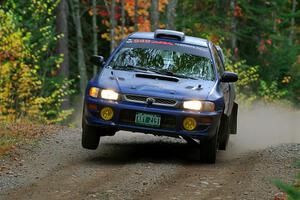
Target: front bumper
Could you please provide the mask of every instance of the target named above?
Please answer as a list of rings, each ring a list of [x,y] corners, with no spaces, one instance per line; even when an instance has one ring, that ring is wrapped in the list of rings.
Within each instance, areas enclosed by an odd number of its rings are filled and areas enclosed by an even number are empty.
[[[174,137],[185,136],[197,139],[209,138],[215,135],[218,127],[220,123],[221,112],[211,112],[203,113],[191,111],[183,110],[176,108],[172,108],[156,106],[148,106],[144,104],[135,103],[123,101],[117,102],[98,99],[87,97],[85,100],[84,107],[85,111],[84,114],[83,119],[87,125],[91,126],[95,126],[101,128],[110,128],[116,130],[124,130],[128,131],[137,132],[148,133],[156,135],[162,135]],[[141,112],[157,114],[161,115],[162,120],[161,127],[158,128],[148,127],[136,125],[132,119],[136,112]],[[197,121],[197,128],[193,131],[188,131],[184,130],[182,123],[185,117],[194,117]],[[108,121],[102,120],[100,116],[100,109],[107,106],[113,108],[114,112],[114,116],[112,120]],[[201,120],[203,118],[211,118],[211,123],[202,123]],[[96,109],[88,109],[88,104],[96,105]]]

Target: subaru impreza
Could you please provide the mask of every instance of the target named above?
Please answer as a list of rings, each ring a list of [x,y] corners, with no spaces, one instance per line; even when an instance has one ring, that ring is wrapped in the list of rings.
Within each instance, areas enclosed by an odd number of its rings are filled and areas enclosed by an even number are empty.
[[[88,83],[85,94],[82,122],[82,146],[87,149],[96,149],[99,144],[100,138],[104,136],[112,136],[118,131],[123,130],[163,136],[177,137],[199,144],[201,161],[208,163],[215,163],[217,151],[226,149],[230,134],[236,134],[238,105],[235,101],[235,88],[234,84],[238,79],[237,74],[225,70],[223,53],[220,47],[205,39],[188,36],[181,32],[166,30],[157,30],[153,32],[138,32],[132,34],[122,41],[105,62],[103,56],[92,56],[91,61],[102,70]]]

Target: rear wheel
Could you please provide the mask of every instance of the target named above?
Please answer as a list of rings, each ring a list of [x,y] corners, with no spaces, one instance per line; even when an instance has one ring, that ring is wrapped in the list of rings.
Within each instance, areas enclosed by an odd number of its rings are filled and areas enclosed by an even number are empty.
[[[98,146],[100,141],[100,135],[95,127],[88,126],[84,121],[82,124],[82,147],[88,149],[93,150],[97,149]]]
[[[200,141],[200,156],[201,162],[208,163],[212,164],[216,162],[216,157],[218,146],[218,134],[216,133],[213,137],[207,140],[204,140]]]

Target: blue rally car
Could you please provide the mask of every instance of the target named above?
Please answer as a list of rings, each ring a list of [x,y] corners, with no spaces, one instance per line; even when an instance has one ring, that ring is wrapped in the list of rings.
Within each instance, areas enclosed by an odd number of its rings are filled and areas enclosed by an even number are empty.
[[[89,149],[97,149],[101,136],[113,136],[117,131],[122,130],[182,138],[189,142],[197,142],[200,149],[200,160],[209,163],[215,163],[217,150],[226,150],[229,134],[236,134],[238,106],[235,102],[235,88],[233,83],[239,79],[235,73],[225,71],[223,54],[221,48],[204,39],[187,36],[181,32],[166,30],[158,30],[154,32],[134,33],[122,41],[105,63],[102,56],[93,56],[90,61],[102,68],[101,72],[89,82],[85,94],[82,124],[82,147]]]

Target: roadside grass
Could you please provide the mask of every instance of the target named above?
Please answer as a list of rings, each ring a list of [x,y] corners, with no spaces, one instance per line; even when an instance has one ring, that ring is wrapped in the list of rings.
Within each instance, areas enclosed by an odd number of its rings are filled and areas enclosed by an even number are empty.
[[[13,123],[1,122],[0,125],[0,157],[1,157],[5,155],[14,150],[22,145],[27,144],[32,144],[36,143],[41,136],[53,133],[58,127],[53,125],[47,125],[29,122],[27,121],[18,121],[20,122]]]
[[[9,133],[5,131],[5,132],[1,130],[0,133],[0,157],[8,152],[13,149],[15,149],[16,144],[20,141],[20,138]]]
[[[22,136],[14,133],[9,127],[7,123],[3,123],[3,121],[0,125],[0,157],[4,155],[14,149],[15,149],[16,145],[22,140]]]
[[[300,200],[300,160],[297,160],[293,165],[298,171],[296,178],[296,181],[294,185],[284,183],[283,181],[279,180],[274,180],[272,181],[274,185],[280,189],[282,191],[287,194],[287,198],[287,200]],[[286,198],[279,198],[275,197],[275,199],[281,200],[282,199],[286,199]]]

